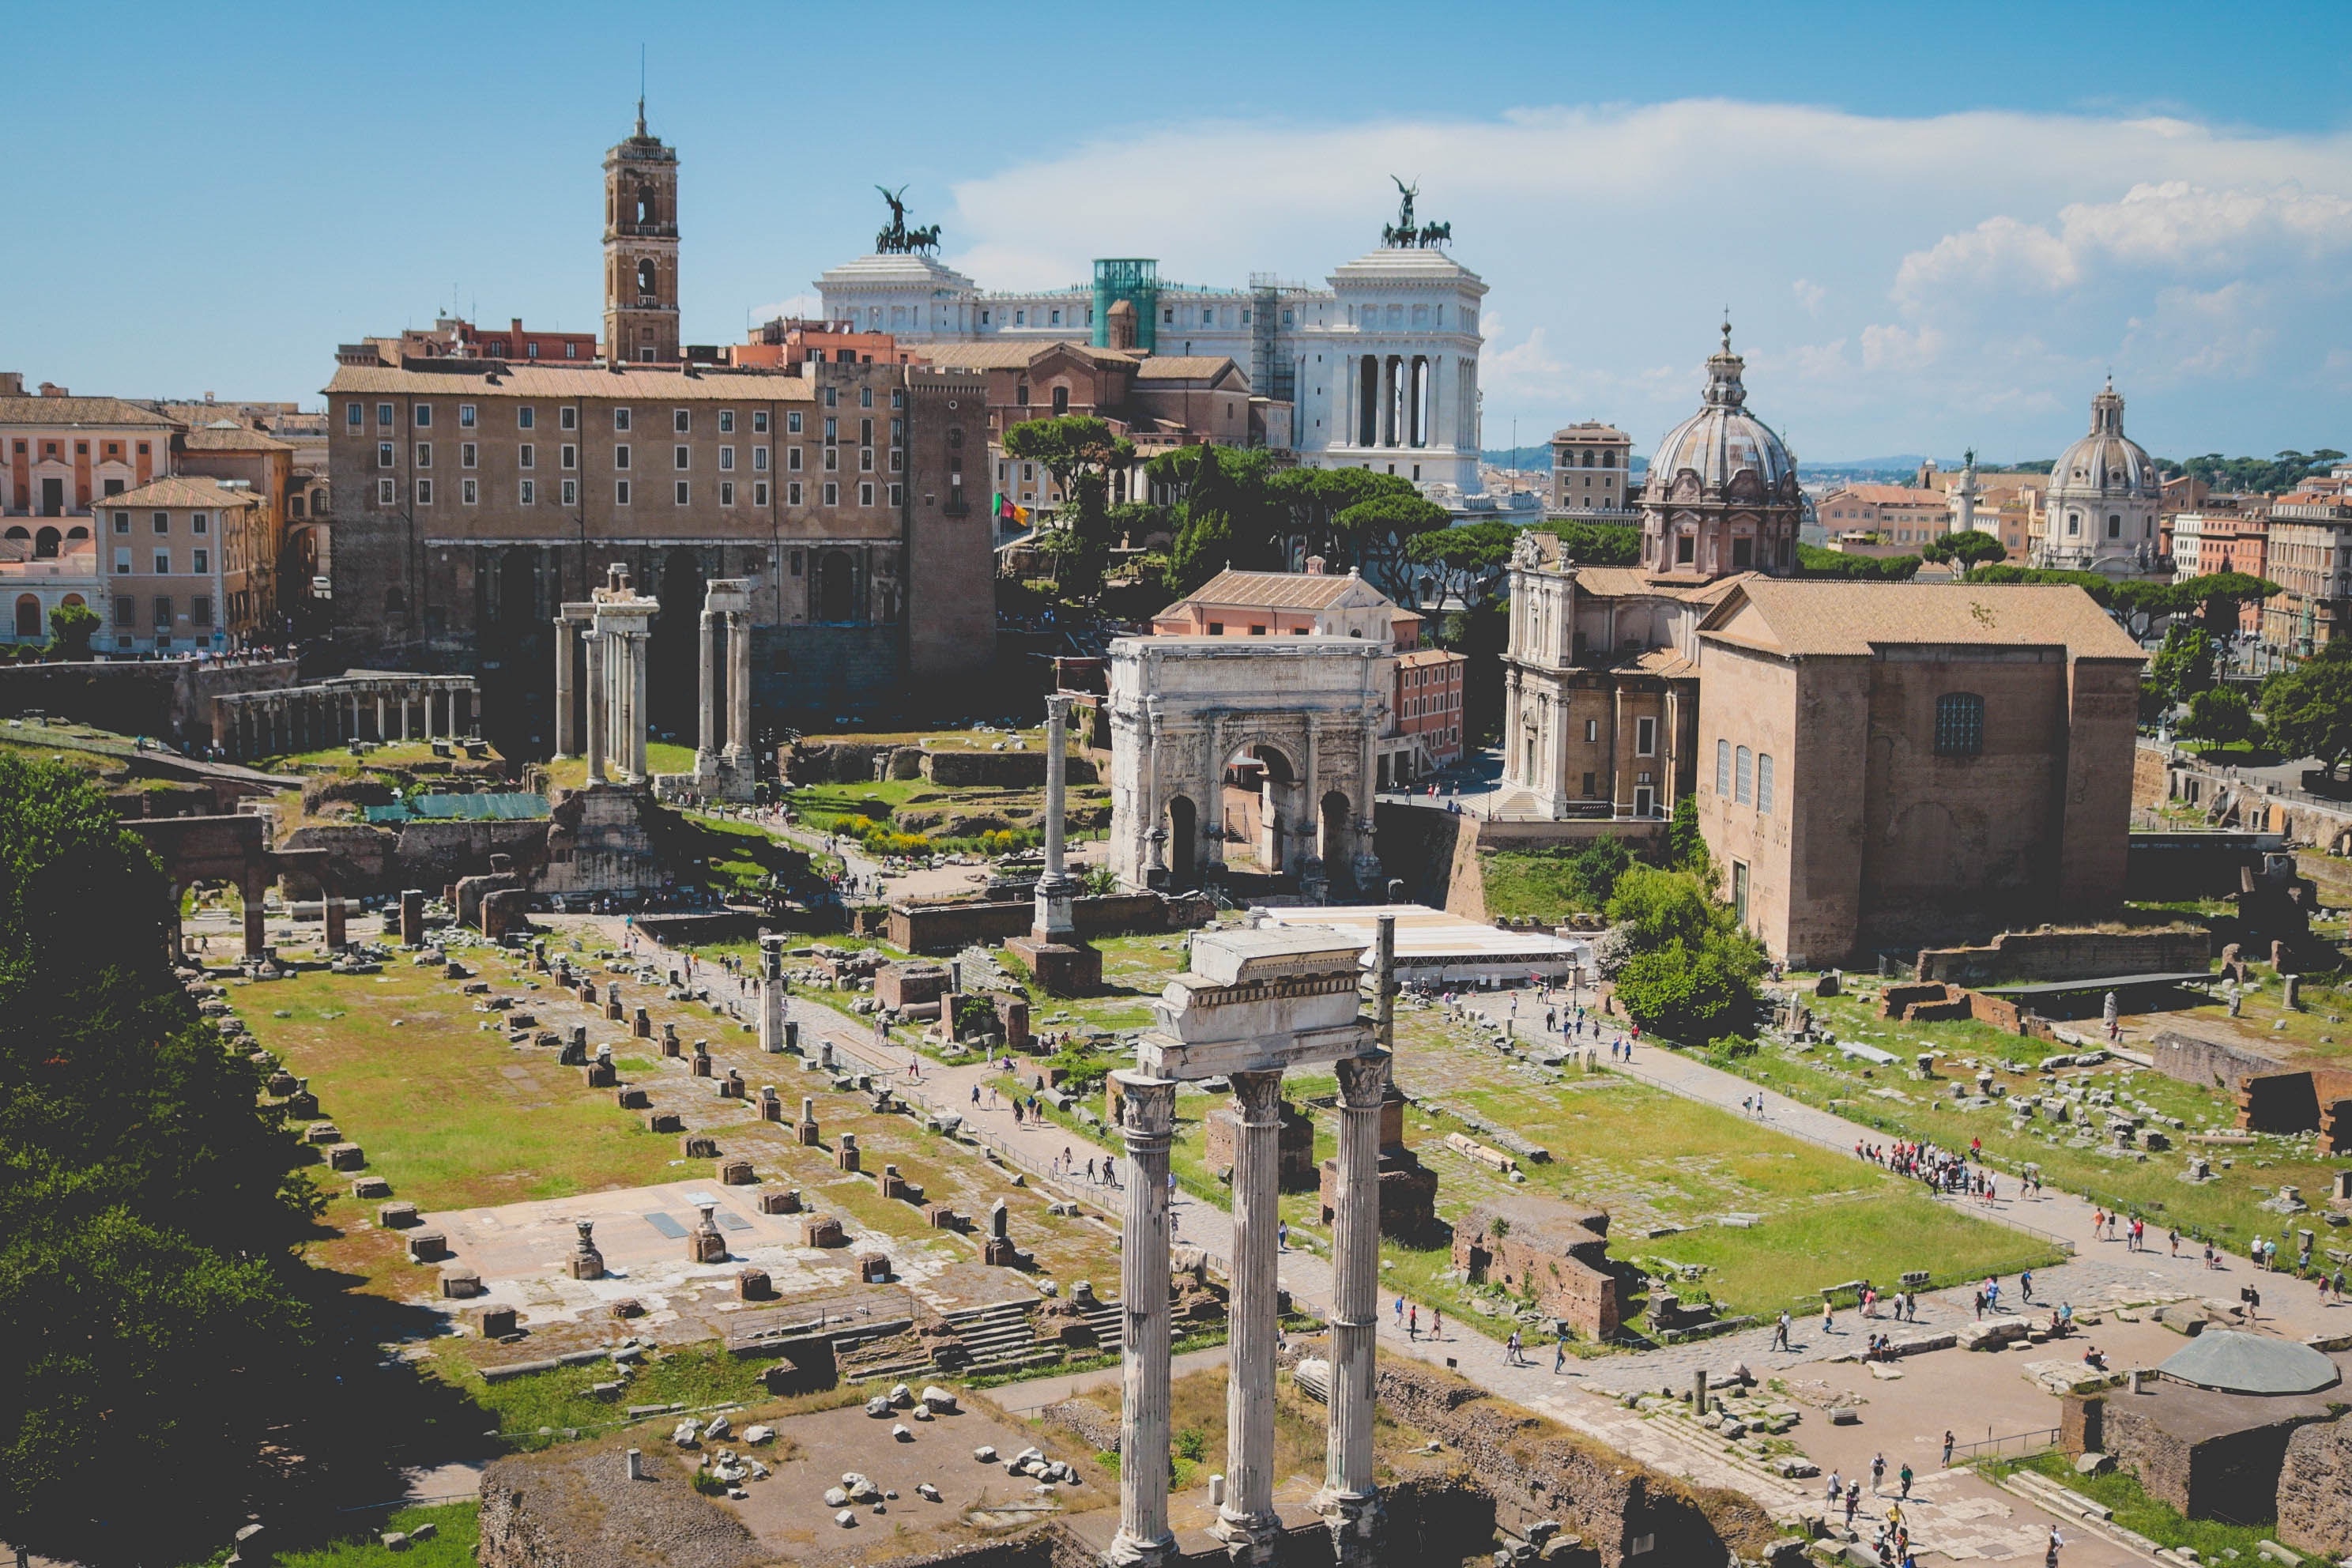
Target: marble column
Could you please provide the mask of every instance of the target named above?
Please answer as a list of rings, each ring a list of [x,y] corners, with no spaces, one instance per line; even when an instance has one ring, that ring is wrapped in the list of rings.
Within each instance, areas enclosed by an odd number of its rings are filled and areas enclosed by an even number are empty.
[[[1331,1366],[1325,1486],[1314,1501],[1332,1533],[1336,1555],[1342,1563],[1371,1563],[1381,1515],[1374,1469],[1373,1439],[1375,1342],[1379,1310],[1379,1145],[1381,1110],[1392,1058],[1383,1050],[1337,1062],[1341,1107],[1333,1239],[1333,1311],[1329,1321]],[[1375,975],[1393,977],[1393,919],[1381,919],[1381,939],[1390,960]],[[1383,1011],[1392,977],[1381,979]]]
[[[605,783],[607,745],[607,681],[604,668],[607,637],[592,630],[585,637],[586,716],[585,756],[587,764],[587,781],[590,784]]]
[[[1273,1509],[1275,1353],[1277,1331],[1277,1244],[1281,1073],[1277,1071],[1232,1073],[1237,1129],[1234,1147],[1232,1287],[1229,1310],[1228,1449],[1225,1498],[1211,1532],[1224,1542],[1234,1563],[1270,1564],[1282,1524]]]
[[[751,728],[751,650],[749,612],[729,612],[726,618],[728,710],[726,752],[745,773],[740,783],[747,791],[751,784],[754,756]]]
[[[1070,698],[1059,693],[1046,696],[1045,867],[1035,889],[1033,935],[1041,940],[1065,943],[1076,941],[1073,907],[1076,885],[1066,873],[1065,857],[1065,741]]]
[[[380,744],[387,739],[387,717],[385,698],[380,689],[375,695],[375,741]]]
[[[630,726],[628,737],[629,783],[641,785],[647,778],[646,718],[649,710],[648,695],[648,639],[646,632],[640,628],[630,635]]]
[[[719,675],[717,640],[720,614],[708,609],[700,613],[699,632],[698,773],[707,773],[715,767],[719,741],[717,732],[719,700],[717,687]]]
[[[1106,1558],[1116,1568],[1157,1568],[1176,1551],[1168,1519],[1171,1377],[1169,1152],[1173,1132],[1176,1082],[1122,1068],[1115,1074],[1123,1094],[1121,1129],[1127,1152],[1124,1225],[1120,1243],[1124,1333],[1119,1528]]]
[[[782,962],[784,939],[781,934],[767,933],[761,936],[761,1009],[760,1039],[763,1053],[782,1054],[785,1045],[785,1007]]]

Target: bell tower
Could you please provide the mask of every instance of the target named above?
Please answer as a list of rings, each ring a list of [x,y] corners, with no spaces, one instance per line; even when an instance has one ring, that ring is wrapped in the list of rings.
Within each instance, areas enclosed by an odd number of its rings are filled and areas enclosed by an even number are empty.
[[[675,151],[647,132],[643,98],[639,99],[635,133],[608,151],[604,163],[606,214],[604,240],[605,282],[604,353],[607,362],[672,363],[679,360],[677,186],[677,162]]]

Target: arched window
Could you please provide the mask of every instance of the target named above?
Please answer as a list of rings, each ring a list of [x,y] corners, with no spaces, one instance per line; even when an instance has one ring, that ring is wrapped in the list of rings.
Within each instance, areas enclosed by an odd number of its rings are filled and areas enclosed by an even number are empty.
[[[1056,385],[1052,392],[1052,412],[1057,416],[1066,416],[1068,412],[1070,401],[1068,388],[1064,385]]]
[[[1756,805],[1759,815],[1769,815],[1773,809],[1774,789],[1774,759],[1768,753],[1759,753],[1757,760]]]
[[[1753,754],[1748,747],[1741,746],[1736,750],[1734,795],[1737,804],[1748,805],[1753,803]]]
[[[2070,511],[2066,518],[2066,532],[2070,538],[2080,534],[2080,514]]]
[[[1716,793],[1721,797],[1728,797],[1731,794],[1732,777],[1731,743],[1727,740],[1718,739],[1716,763]]]
[[[88,540],[90,536],[89,531],[87,527],[77,525],[68,529],[65,537],[68,542]]]
[[[1934,745],[1935,754],[1950,757],[1977,756],[1983,752],[1984,700],[1980,695],[1956,691],[1937,698]]]
[[[61,541],[59,531],[54,527],[43,527],[36,533],[34,554],[37,559],[54,559],[59,554]]]
[[[2120,538],[2121,517],[2117,514],[2110,514],[2107,519],[2107,536],[2111,539]]]
[[[15,609],[15,636],[20,638],[38,637],[42,631],[42,612],[39,599],[35,595],[26,594],[16,600]]]
[[[1589,468],[1595,466],[1596,455],[1594,451],[1587,448],[1582,455],[1582,467]]]
[[[639,260],[637,268],[637,284],[641,303],[652,303],[657,295],[656,264],[650,258]]]
[[[950,450],[961,450],[963,444],[963,432],[961,426],[950,426],[948,432],[948,445]]]

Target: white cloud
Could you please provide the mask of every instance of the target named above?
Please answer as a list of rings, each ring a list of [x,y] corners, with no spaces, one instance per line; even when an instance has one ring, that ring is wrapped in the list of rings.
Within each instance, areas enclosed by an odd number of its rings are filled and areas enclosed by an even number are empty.
[[[1164,279],[1236,284],[1253,271],[1312,281],[1372,246],[1396,206],[1391,172],[1420,183],[1419,217],[1454,222],[1454,255],[1490,283],[1484,381],[1489,444],[1515,416],[1524,429],[1597,416],[1626,425],[1645,444],[1696,403],[1718,308],[1729,301],[1756,410],[1806,432],[1805,447],[1824,457],[1976,444],[1997,456],[2046,455],[2069,437],[2107,366],[2134,396],[2132,428],[2157,447],[2264,449],[2345,437],[2344,374],[2327,357],[2347,335],[2347,251],[2352,251],[2352,137],[2246,133],[2182,121],[1969,113],[1916,120],[1869,118],[1804,106],[1688,100],[1634,108],[1529,108],[1490,120],[1274,126],[1230,121],[1133,130],[955,186],[950,261],[992,289],[1061,285],[1084,278],[1095,255],[1157,256]]]
[[[756,322],[763,322],[780,318],[815,319],[823,317],[824,308],[820,297],[813,291],[794,294],[777,303],[757,306],[753,308],[752,320]]]

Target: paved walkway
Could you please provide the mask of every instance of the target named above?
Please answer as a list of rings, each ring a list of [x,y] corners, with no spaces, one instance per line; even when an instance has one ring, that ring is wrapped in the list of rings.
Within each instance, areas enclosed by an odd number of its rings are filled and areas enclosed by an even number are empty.
[[[1742,1362],[1759,1376],[1818,1388],[1822,1401],[1873,1399],[1885,1409],[1860,1427],[1834,1428],[1818,1415],[1798,1427],[1800,1441],[1819,1464],[1864,1474],[1874,1442],[1888,1453],[1889,1471],[1907,1458],[1922,1479],[1906,1512],[1924,1562],[2038,1561],[2053,1519],[1967,1470],[1941,1471],[1939,1434],[1949,1428],[1963,1443],[2055,1426],[2056,1403],[2021,1375],[2018,1356],[1958,1354],[1921,1357],[1896,1381],[1878,1382],[1865,1367],[1842,1363],[1869,1330],[1850,1313],[1829,1333],[1810,1319],[1796,1324],[1792,1350],[1773,1352],[1768,1328],[1553,1367],[1548,1346],[1533,1350],[1528,1366],[1506,1365],[1504,1348],[1472,1329],[1409,1338],[1392,1311],[1380,1329],[1380,1352],[1451,1367],[1495,1394],[1541,1412],[1673,1476],[1741,1491],[1780,1515],[1822,1509],[1824,1483],[1785,1481],[1692,1423],[1626,1410],[1613,1396],[1623,1392],[1686,1388],[1696,1369],[1717,1372]],[[1118,1192],[1051,1173],[1065,1149],[1078,1166],[1122,1152],[1055,1124],[1016,1124],[1009,1110],[987,1110],[990,1065],[920,1062],[918,1080],[907,1058],[877,1044],[869,1029],[829,1007],[794,995],[786,1009],[807,1040],[824,1039],[927,1110],[957,1115],[1011,1163],[1118,1218]],[[2093,1234],[2091,1204],[2069,1194],[2050,1192],[2034,1200],[2006,1196],[1993,1205],[1948,1199],[1988,1219],[2072,1244],[2075,1258],[2037,1273],[2037,1300],[2095,1303],[2171,1295],[2234,1297],[2252,1266],[2241,1258],[2208,1272],[2199,1258],[2134,1251]],[[1759,1091],[1748,1081],[1664,1049],[1640,1047],[1626,1072],[1660,1089],[1732,1110]],[[2265,1281],[2263,1327],[2292,1337],[2352,1331],[2352,1310],[2321,1306],[2309,1288],[2273,1275]],[[1816,1109],[1771,1098],[1764,1120],[1785,1131],[1843,1152],[1885,1135]],[[1171,1203],[1179,1242],[1229,1258],[1233,1234],[1228,1212],[1180,1189]],[[1328,1316],[1332,1297],[1329,1264],[1317,1253],[1285,1252],[1280,1280],[1304,1308]],[[2153,1325],[2102,1324],[2096,1336],[2119,1364],[2152,1363],[2179,1342]],[[1954,1289],[1922,1297],[1919,1320],[1926,1328],[1958,1328],[1972,1313],[1972,1291]],[[2069,1568],[2137,1563],[2145,1559],[2059,1522],[2074,1543],[2064,1555]],[[1107,1374],[1055,1380],[1055,1398]],[[1866,1527],[1883,1506],[1874,1499],[1860,1516]],[[1203,1364],[1221,1364],[1221,1352],[1202,1352]]]

